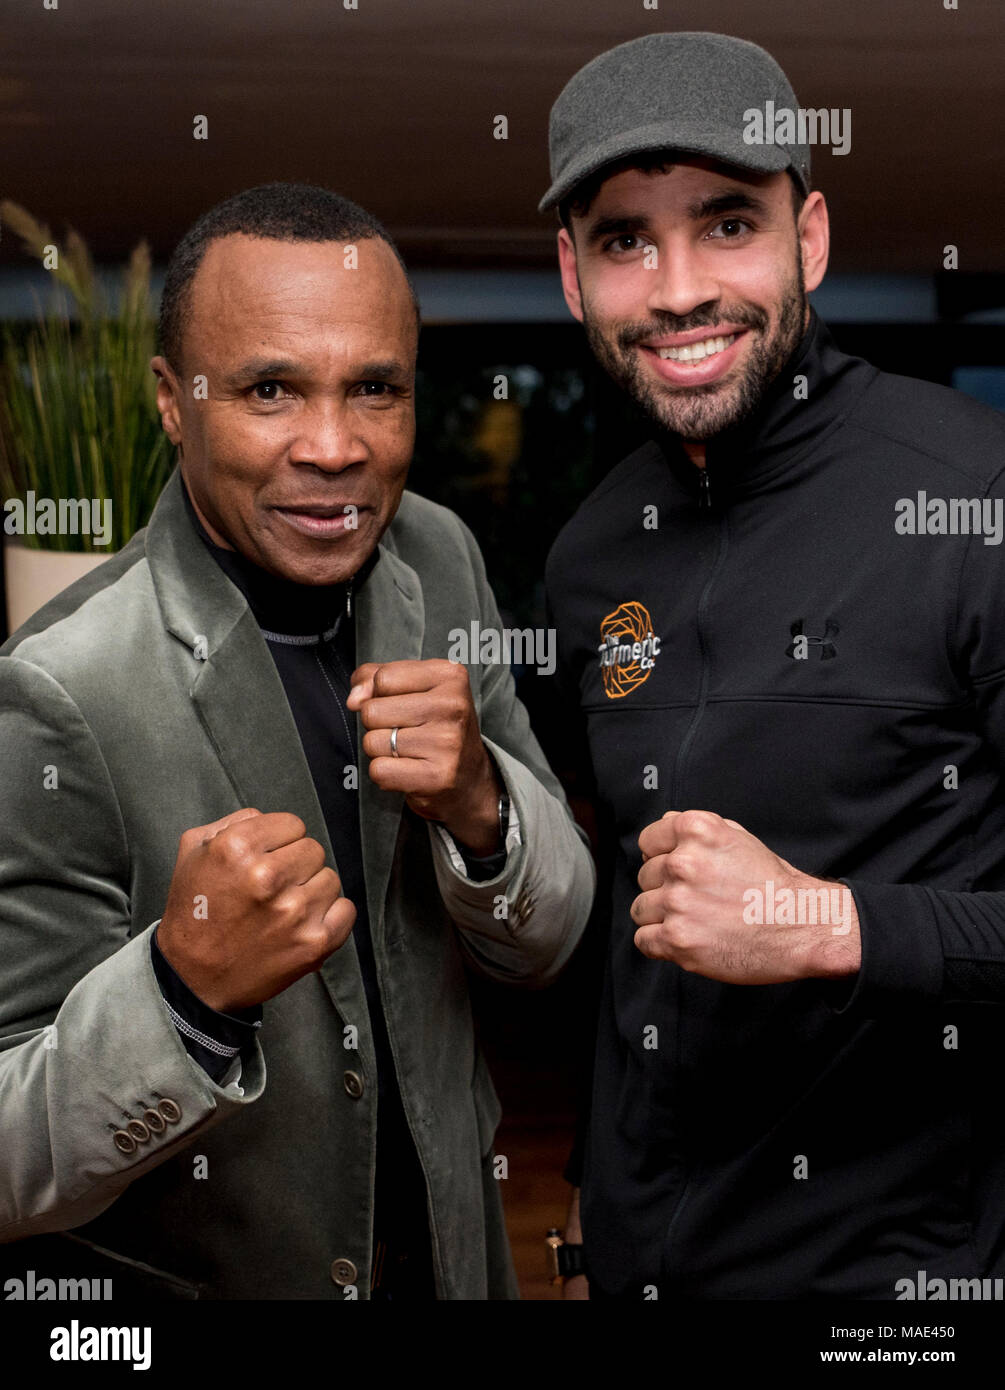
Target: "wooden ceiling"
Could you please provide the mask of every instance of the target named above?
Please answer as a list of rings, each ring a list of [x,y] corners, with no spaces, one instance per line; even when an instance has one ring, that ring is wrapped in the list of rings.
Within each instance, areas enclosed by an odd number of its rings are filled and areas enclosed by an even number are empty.
[[[813,177],[831,204],[834,270],[928,272],[941,268],[943,245],[957,244],[963,271],[1005,271],[1005,137],[1005,3],[1001,0],[959,0],[955,11],[934,0],[663,0],[652,10],[641,0],[356,0],[232,0],[59,0],[55,10],[36,0],[8,0],[0,29],[0,189],[60,231],[67,222],[82,232],[100,259],[116,259],[144,236],[162,261],[183,229],[207,206],[239,188],[276,179],[300,179],[334,186],[384,219],[412,265],[547,265],[552,263],[554,223],[535,209],[547,182],[546,134],[549,105],[572,72],[608,46],[656,29],[705,29],[736,34],[762,44],[783,64],[803,106],[851,108],[853,145],[847,157],[816,151]],[[13,267],[19,257],[10,235],[0,238],[0,263]],[[493,117],[507,115],[509,139],[493,139]],[[208,140],[193,139],[194,118],[208,117]]]

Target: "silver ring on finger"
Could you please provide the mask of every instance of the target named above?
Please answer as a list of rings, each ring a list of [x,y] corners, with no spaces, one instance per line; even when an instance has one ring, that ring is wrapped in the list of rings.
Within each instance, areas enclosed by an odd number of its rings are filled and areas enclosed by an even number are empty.
[[[397,746],[397,741],[399,730],[399,726],[394,726],[391,731],[390,745],[391,755],[396,758],[400,757]]]

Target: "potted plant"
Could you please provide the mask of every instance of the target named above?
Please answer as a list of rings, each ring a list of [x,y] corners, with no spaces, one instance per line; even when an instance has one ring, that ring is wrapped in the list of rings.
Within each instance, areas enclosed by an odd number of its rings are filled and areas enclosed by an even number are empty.
[[[122,546],[147,520],[172,467],[170,442],[162,432],[155,404],[156,384],[148,365],[154,350],[155,327],[150,294],[150,254],[145,242],[134,249],[116,295],[109,295],[97,277],[86,244],[70,229],[60,247],[46,228],[14,202],[0,202],[0,220],[50,272],[55,282],[50,300],[28,325],[4,324],[0,333],[0,491],[3,495],[4,562],[9,628],[11,632],[53,595]]]

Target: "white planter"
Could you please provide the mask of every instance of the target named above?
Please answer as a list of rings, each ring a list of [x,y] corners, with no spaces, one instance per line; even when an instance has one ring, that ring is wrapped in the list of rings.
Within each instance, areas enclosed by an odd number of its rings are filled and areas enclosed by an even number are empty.
[[[4,570],[6,590],[8,630],[11,634],[51,598],[105,561],[113,552],[63,552],[30,548],[5,537],[4,548]]]

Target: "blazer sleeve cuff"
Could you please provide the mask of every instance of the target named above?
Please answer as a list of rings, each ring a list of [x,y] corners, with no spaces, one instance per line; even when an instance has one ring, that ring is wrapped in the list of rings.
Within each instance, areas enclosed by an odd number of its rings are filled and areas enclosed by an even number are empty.
[[[589,913],[595,878],[589,850],[564,806],[543,787],[528,767],[488,738],[483,739],[496,764],[510,802],[510,820],[506,839],[507,855],[501,871],[491,878],[479,882],[457,872],[441,836],[430,826],[436,875],[441,896],[460,933],[461,943],[473,965],[487,976],[501,981],[543,985],[556,976],[570,957]]]
[[[155,926],[150,935],[151,959],[161,993],[173,1022],[189,1054],[215,1082],[219,1082],[233,1071],[233,1062],[254,1046],[257,1029],[261,1027],[262,1006],[239,1011],[233,1015],[221,1013],[213,1009],[194,993],[161,952]]]

